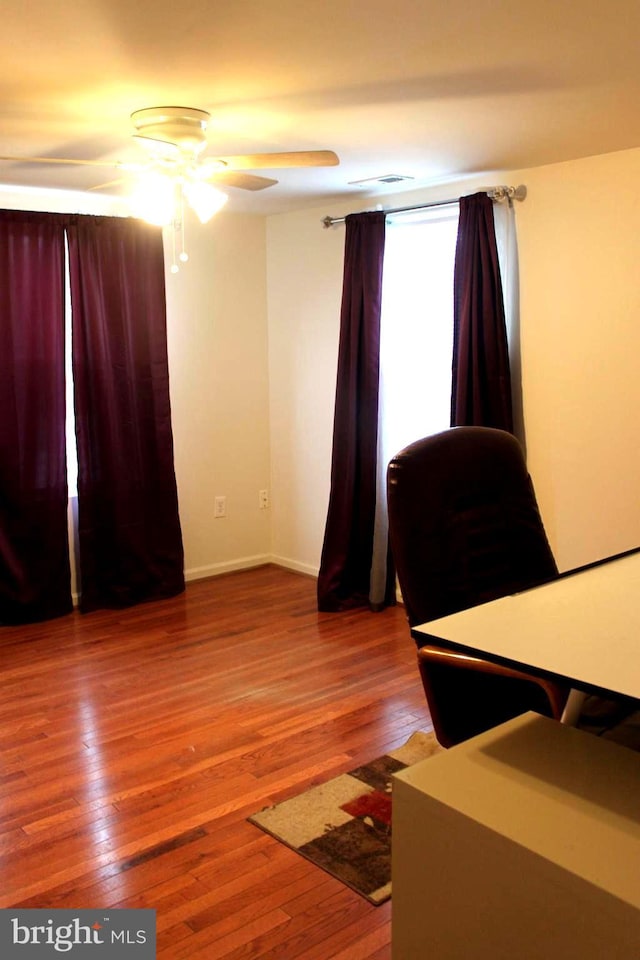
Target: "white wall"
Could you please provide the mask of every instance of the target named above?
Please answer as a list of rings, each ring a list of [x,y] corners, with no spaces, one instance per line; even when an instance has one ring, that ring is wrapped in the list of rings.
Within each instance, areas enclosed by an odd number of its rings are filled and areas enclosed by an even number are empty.
[[[640,545],[640,444],[638,440],[638,413],[640,400],[640,149],[529,170],[520,174],[530,193],[518,210],[520,265],[524,405],[529,461],[544,519],[560,566],[564,569]]]
[[[328,501],[333,415],[341,291],[344,231],[323,230],[319,210],[269,218],[267,232],[272,516],[272,552],[277,562],[311,574],[317,573]]]
[[[636,409],[640,408],[640,325],[639,236],[638,227],[640,151],[635,150],[535,169],[477,177],[434,190],[383,198],[385,207],[460,195],[497,183],[527,184],[529,197],[516,207],[520,254],[522,359],[525,425],[529,464],[552,546],[561,569],[566,569],[640,544],[640,447],[635,438]],[[331,442],[344,236],[342,226],[324,230],[320,221],[325,214],[339,215],[358,208],[352,205],[343,210],[321,208],[269,218],[267,230],[270,390],[273,518],[272,545],[274,556],[313,572],[318,569],[329,491]]]
[[[176,471],[187,580],[267,561],[270,554],[270,510],[259,509],[258,490],[269,489],[269,413],[266,304],[265,218],[222,212],[205,226],[188,223],[187,242],[189,260],[175,276],[167,270],[167,311],[170,382]],[[214,497],[226,496],[226,517],[214,519]]]

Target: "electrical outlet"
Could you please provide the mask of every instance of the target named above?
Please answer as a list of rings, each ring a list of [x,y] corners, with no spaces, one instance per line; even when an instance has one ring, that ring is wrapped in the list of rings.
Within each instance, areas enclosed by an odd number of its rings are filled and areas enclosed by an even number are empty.
[[[267,509],[269,506],[269,499],[268,490],[263,489],[259,491],[259,505],[260,509]]]
[[[222,518],[226,517],[226,496],[216,496],[214,500],[214,518]]]

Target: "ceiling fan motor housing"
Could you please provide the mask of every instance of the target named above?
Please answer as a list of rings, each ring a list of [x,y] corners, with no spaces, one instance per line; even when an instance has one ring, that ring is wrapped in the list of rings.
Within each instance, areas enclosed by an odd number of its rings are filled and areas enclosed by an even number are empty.
[[[185,154],[198,155],[206,145],[206,130],[210,114],[206,111],[194,108],[171,106],[165,106],[141,109],[131,114],[131,120],[137,133],[133,135],[142,140],[159,141],[176,145]]]

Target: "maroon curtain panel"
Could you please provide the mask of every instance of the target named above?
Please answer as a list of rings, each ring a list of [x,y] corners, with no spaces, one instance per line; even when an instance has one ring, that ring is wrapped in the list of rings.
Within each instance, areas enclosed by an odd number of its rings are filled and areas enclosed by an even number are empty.
[[[385,232],[385,214],[376,212],[346,216],[345,254],[334,424],[330,498],[317,589],[319,611],[335,611],[368,604],[373,546],[376,494],[381,293]]]
[[[452,377],[451,426],[487,426],[513,432],[511,384],[505,316],[494,224],[492,201],[485,192],[460,198],[460,213],[454,272],[454,332]]]
[[[0,624],[28,623],[67,614],[72,608],[67,528],[67,490],[65,428],[64,287],[64,227],[60,220],[49,214],[2,210],[0,214]]]
[[[78,524],[80,563],[81,610],[85,612],[99,608],[115,608],[174,595],[184,590],[183,552],[174,469],[167,350],[163,248],[161,230],[131,219],[79,216],[67,221],[73,324],[73,366],[78,457]]]

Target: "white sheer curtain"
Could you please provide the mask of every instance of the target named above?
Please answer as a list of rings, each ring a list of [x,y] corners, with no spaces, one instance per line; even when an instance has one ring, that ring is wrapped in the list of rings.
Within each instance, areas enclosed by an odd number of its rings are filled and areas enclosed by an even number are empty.
[[[494,203],[493,210],[506,320],[511,379],[514,433],[525,448],[521,371],[518,252],[514,203],[506,202]]]
[[[387,574],[387,541],[386,472],[389,461],[400,449],[415,440],[448,427],[450,421],[452,341],[453,337],[453,273],[458,220],[458,203],[387,218],[381,324],[377,499],[370,601],[374,608],[383,601]]]

